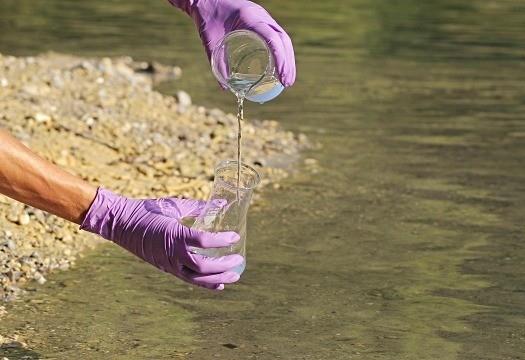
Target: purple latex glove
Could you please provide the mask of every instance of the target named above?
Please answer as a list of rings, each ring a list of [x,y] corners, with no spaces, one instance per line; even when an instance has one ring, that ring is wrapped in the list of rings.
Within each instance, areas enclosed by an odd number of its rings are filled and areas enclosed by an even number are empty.
[[[250,30],[255,32],[266,41],[274,57],[278,78],[284,86],[289,87],[295,82],[296,74],[295,57],[291,39],[284,30],[271,16],[264,8],[248,0],[169,0],[171,4],[183,10],[193,18],[199,30],[200,35],[209,58],[213,49],[226,34],[235,30]]]
[[[180,219],[187,217],[196,217],[203,209],[206,202],[174,198],[143,200],[131,199],[118,195],[99,187],[96,196],[80,228],[94,233],[114,242],[142,259],[158,268],[192,284],[215,290],[222,290],[225,283],[233,283],[239,279],[239,275],[231,270],[242,263],[244,259],[241,255],[230,255],[222,257],[213,258],[191,253],[189,247],[209,248],[230,246],[239,240],[239,235],[234,232],[208,233],[195,230],[181,224]]]

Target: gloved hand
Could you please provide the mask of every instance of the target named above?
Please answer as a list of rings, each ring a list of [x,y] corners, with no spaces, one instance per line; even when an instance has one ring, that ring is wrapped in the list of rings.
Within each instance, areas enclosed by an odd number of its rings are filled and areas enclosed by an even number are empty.
[[[142,200],[131,199],[118,195],[99,187],[96,196],[80,228],[94,233],[114,242],[147,262],[164,271],[170,273],[187,282],[207,288],[217,290],[224,290],[224,284],[236,282],[240,276],[231,270],[242,263],[245,259],[240,255],[230,255],[217,258],[213,258],[191,253],[189,247],[209,248],[229,246],[239,240],[239,235],[234,232],[208,233],[195,230],[181,224],[180,219],[187,217],[196,217],[203,209],[206,202],[173,198]]]
[[[266,41],[274,57],[278,78],[285,87],[289,87],[295,82],[296,74],[295,57],[291,39],[283,29],[270,15],[264,8],[248,0],[169,0],[171,4],[183,10],[193,18],[199,30],[200,35],[209,58],[213,49],[226,34],[235,30],[250,30],[255,32]]]

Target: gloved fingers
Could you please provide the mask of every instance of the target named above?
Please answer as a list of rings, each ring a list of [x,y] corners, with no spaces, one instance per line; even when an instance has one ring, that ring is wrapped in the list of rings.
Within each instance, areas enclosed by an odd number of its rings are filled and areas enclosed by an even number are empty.
[[[217,284],[199,283],[194,281],[190,276],[186,275],[186,272],[182,271],[177,274],[178,277],[186,282],[191,284],[194,285],[209,289],[211,290],[220,291],[224,289],[224,284]]]
[[[190,282],[194,284],[210,288],[210,286],[216,287],[221,284],[228,284],[233,283],[239,280],[240,275],[232,271],[228,271],[220,273],[214,274],[205,275],[197,273],[190,269],[184,268],[181,270],[182,276]]]
[[[224,29],[220,30],[216,27],[210,29],[205,26],[201,26],[199,30],[199,34],[203,45],[205,49],[208,59],[211,59],[212,52],[214,48],[218,45],[220,40],[224,37],[225,33]]]
[[[276,74],[280,82],[287,87],[293,84],[295,68],[295,63],[294,58],[290,58],[289,53],[280,35],[281,31],[286,34],[277,24],[274,25],[260,22],[249,28],[251,30],[255,32],[265,40],[275,61]]]
[[[180,220],[185,217],[194,217],[198,215],[206,205],[205,201],[186,199],[177,198],[171,197],[173,198],[163,198],[148,200],[145,203],[146,210],[171,218]]]
[[[286,63],[288,64],[289,72],[287,72],[281,82],[284,86],[288,87],[292,86],[295,82],[296,78],[296,68],[295,55],[293,46],[291,38],[288,35],[283,29],[279,34],[280,37],[285,49]]]
[[[215,215],[213,216],[218,216],[221,210],[225,208],[228,204],[227,200],[225,199],[213,199],[207,202],[204,202],[204,206],[200,206],[194,210],[193,215],[188,215],[191,216],[195,216],[195,217],[203,213],[203,212],[208,213],[212,213]]]
[[[228,255],[220,257],[210,257],[198,254],[188,253],[188,256],[183,259],[182,263],[188,268],[199,274],[212,274],[225,272],[229,270],[233,269],[242,264],[244,260],[243,256],[236,254]]]
[[[231,231],[219,232],[214,233],[210,232],[198,231],[200,230],[189,229],[188,234],[185,238],[188,246],[203,248],[214,248],[225,247],[230,246],[240,240],[240,236],[236,233]]]
[[[224,199],[214,199],[209,202],[201,200],[188,199],[172,197],[159,199],[158,198],[157,203],[163,215],[177,219],[181,219],[187,217],[198,217],[206,208],[210,209],[220,209],[227,205],[227,201]]]
[[[178,213],[179,217],[175,217],[179,219],[186,217],[193,217],[198,216],[202,210],[206,205],[206,201],[190,199],[176,198],[175,197],[166,199],[168,204],[171,204],[171,213]]]

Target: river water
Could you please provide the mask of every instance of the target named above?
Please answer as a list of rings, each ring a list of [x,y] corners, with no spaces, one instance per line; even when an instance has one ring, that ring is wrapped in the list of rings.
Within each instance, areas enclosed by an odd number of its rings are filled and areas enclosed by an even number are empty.
[[[31,339],[30,350],[0,350],[11,358],[154,359],[525,359],[525,249],[523,221],[525,212],[525,2],[519,1],[326,0],[318,2],[268,0],[263,3],[293,36],[298,60],[298,83],[271,104],[247,106],[246,117],[277,118],[287,129],[303,132],[323,146],[304,155],[321,163],[318,173],[303,165],[277,190],[264,189],[263,200],[252,208],[249,221],[248,267],[240,283],[219,294],[191,288],[139,262],[112,246],[103,247],[81,260],[75,270],[51,276],[49,285],[11,306],[10,314],[0,325],[0,332],[16,331]],[[106,56],[125,55],[182,65],[185,74],[179,82],[162,84],[161,90],[170,94],[179,88],[190,91],[196,103],[235,111],[234,96],[218,91],[191,22],[161,1],[118,0],[66,1],[1,0],[0,7],[0,52],[14,54],[32,54],[47,50]]]

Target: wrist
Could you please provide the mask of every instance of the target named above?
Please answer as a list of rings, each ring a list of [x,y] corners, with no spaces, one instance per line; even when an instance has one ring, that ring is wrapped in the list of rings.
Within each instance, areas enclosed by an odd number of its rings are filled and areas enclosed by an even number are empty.
[[[109,240],[112,240],[114,236],[113,231],[115,222],[117,218],[115,212],[115,210],[124,198],[111,192],[99,186],[95,197],[88,210],[80,227],[80,229],[99,235]]]

